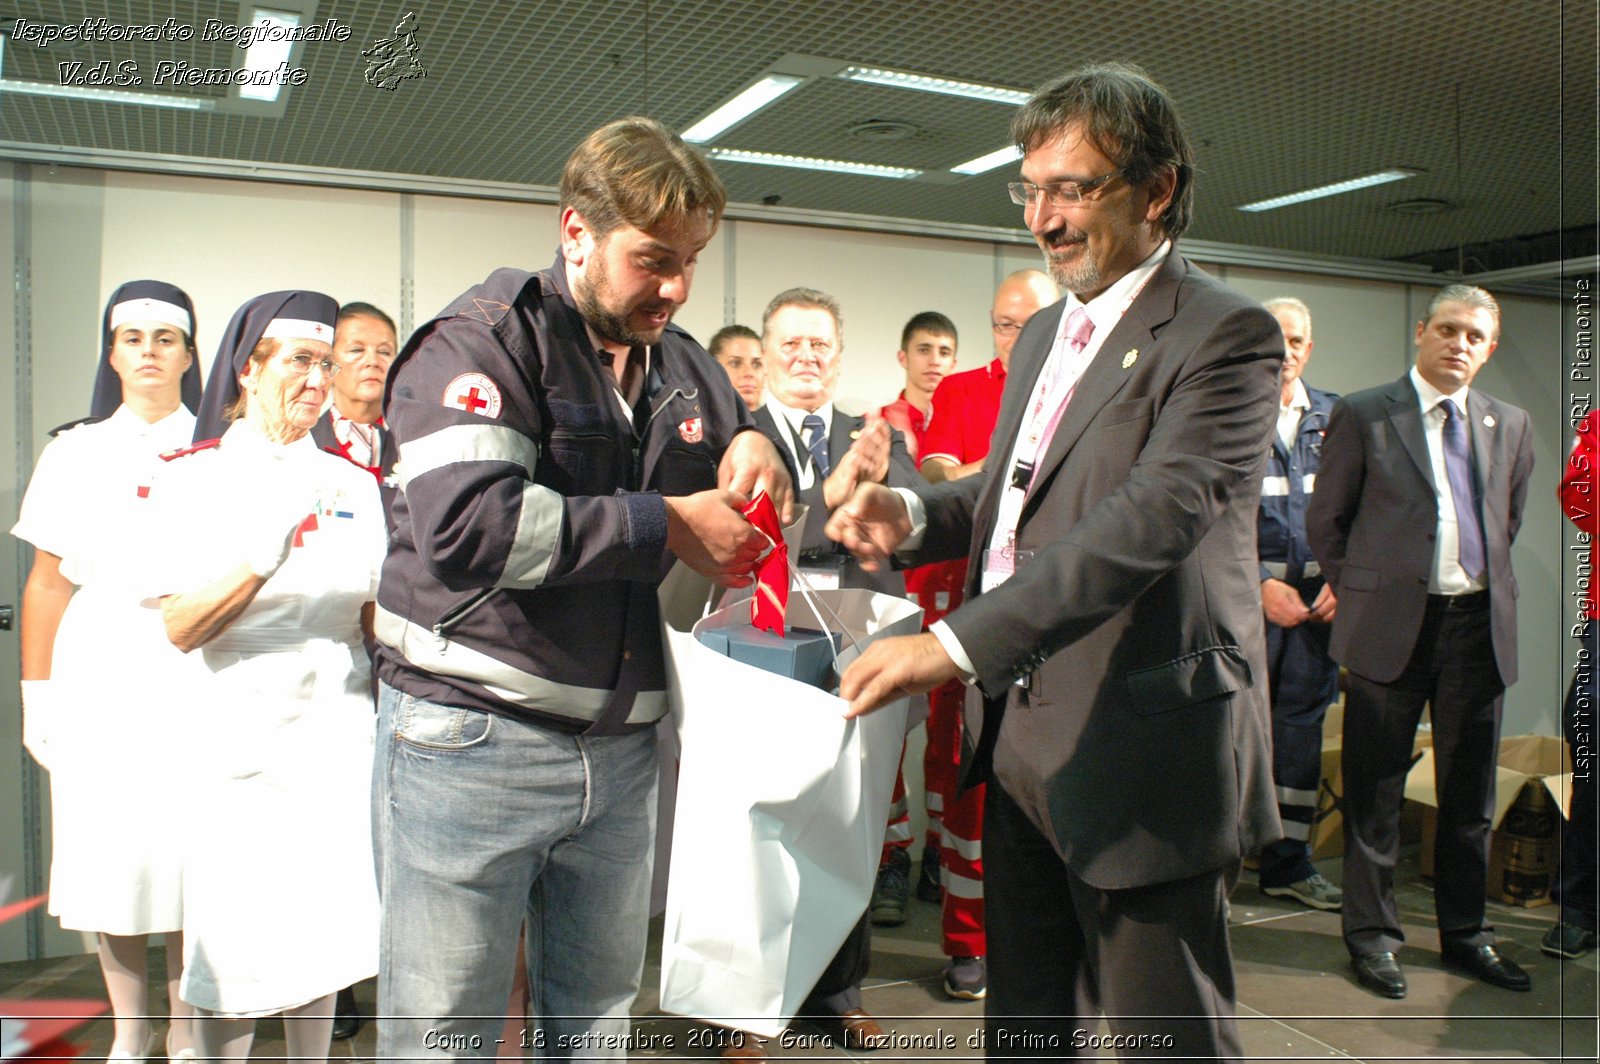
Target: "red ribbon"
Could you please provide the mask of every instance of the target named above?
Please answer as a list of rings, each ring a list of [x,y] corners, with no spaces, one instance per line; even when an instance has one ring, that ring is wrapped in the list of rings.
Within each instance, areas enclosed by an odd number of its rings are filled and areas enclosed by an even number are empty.
[[[769,496],[763,491],[742,511],[746,518],[774,544],[757,568],[755,593],[751,601],[751,625],[783,638],[785,633],[784,624],[789,593],[788,551],[777,512]]]

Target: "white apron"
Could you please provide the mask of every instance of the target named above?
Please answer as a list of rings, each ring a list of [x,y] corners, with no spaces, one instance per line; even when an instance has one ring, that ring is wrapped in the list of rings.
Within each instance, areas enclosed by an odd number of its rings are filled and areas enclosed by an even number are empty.
[[[46,445],[30,484],[13,534],[62,559],[61,573],[78,588],[65,610],[52,648],[52,719],[29,724],[49,733],[52,856],[48,910],[67,929],[133,935],[180,929],[183,822],[178,810],[185,783],[186,700],[174,697],[181,672],[193,666],[168,642],[158,612],[140,607],[136,578],[149,564],[141,549],[153,511],[148,496],[163,467],[159,454],[189,444],[195,418],[183,407],[152,425],[121,406],[108,420],[68,430]]]
[[[162,508],[188,513],[205,546],[166,570],[160,594],[200,587],[244,560],[239,544],[260,531],[263,498],[282,498],[286,485],[304,486],[306,510],[318,509],[317,521],[237,621],[196,653],[207,668],[197,691],[196,757],[187,812],[194,835],[184,881],[185,968],[180,994],[191,1004],[233,1015],[266,1015],[322,997],[377,973],[378,906],[370,829],[370,783],[374,719],[369,667],[359,628],[359,608],[373,598],[386,539],[376,483],[369,472],[317,449],[308,436],[286,447],[267,443],[246,424],[235,423],[218,448],[177,460],[184,470],[163,483]]]

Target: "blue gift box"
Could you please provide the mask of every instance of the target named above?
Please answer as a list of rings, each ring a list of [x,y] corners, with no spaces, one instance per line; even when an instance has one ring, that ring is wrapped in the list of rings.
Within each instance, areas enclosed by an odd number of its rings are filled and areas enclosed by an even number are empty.
[[[789,627],[783,637],[746,625],[702,631],[697,636],[702,643],[740,662],[829,691],[838,686],[833,666],[837,636],[812,629]]]

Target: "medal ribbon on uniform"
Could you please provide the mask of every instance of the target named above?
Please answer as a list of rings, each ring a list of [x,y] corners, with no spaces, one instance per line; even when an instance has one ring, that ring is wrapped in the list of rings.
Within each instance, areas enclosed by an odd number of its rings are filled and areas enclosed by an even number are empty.
[[[781,524],[773,502],[765,492],[761,492],[741,511],[751,524],[766,537],[772,546],[757,566],[755,593],[751,601],[751,625],[783,638],[789,588],[788,547],[783,537]]]

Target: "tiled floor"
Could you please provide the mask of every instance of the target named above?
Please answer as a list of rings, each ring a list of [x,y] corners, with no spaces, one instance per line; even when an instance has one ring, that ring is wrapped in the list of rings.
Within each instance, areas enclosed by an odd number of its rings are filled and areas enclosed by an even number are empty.
[[[1535,989],[1526,995],[1502,991],[1442,968],[1436,951],[1431,889],[1416,875],[1414,847],[1398,871],[1399,895],[1410,945],[1402,955],[1411,991],[1403,1001],[1385,1001],[1356,986],[1350,974],[1336,914],[1315,912],[1259,893],[1249,872],[1232,894],[1232,938],[1238,978],[1241,1036],[1252,1060],[1597,1060],[1597,997],[1600,985],[1596,954],[1563,963],[1538,952],[1538,940],[1555,916],[1553,907],[1523,909],[1489,905],[1505,953],[1531,972]],[[971,1059],[982,1055],[967,1042],[981,1027],[982,1003],[952,1002],[941,993],[936,906],[913,901],[911,918],[900,928],[875,930],[872,968],[865,992],[866,1003],[901,1045],[873,1055],[879,1059]],[[7,997],[48,998],[101,995],[95,959],[84,956],[0,966],[0,986]],[[640,1058],[694,1058],[708,1055],[694,1045],[704,1029],[656,1010],[657,951],[653,946],[636,1014],[635,1041],[653,1047],[635,1054]],[[368,1023],[354,1040],[334,1044],[334,1059],[371,1059],[374,1049],[373,1027]],[[278,1020],[261,1022],[254,1055],[263,1059],[282,1055],[284,1047]],[[818,1045],[771,1046],[775,1059],[863,1056]],[[87,1027],[80,1039],[91,1057],[104,1052],[110,1040],[109,1020]],[[357,991],[363,1004],[371,1007],[374,987],[368,982]],[[1337,860],[1319,866],[1337,881]]]

